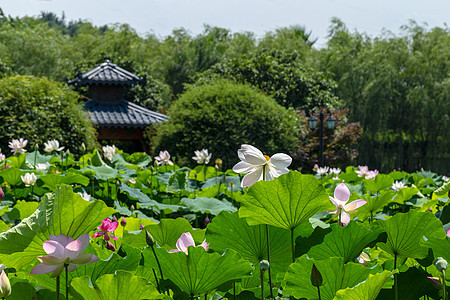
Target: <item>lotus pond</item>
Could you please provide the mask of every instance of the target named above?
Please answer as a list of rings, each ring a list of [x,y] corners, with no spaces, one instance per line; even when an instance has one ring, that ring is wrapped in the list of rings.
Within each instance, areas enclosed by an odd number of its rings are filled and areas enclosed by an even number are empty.
[[[122,153],[116,149],[106,149],[103,155],[98,150],[78,156],[62,151],[56,146],[47,153],[18,151],[0,162],[0,197],[0,262],[4,268],[0,281],[0,297],[13,299],[167,299],[447,299],[449,277],[445,278],[446,261],[450,260],[450,210],[448,193],[450,186],[446,177],[427,171],[364,175],[364,167],[348,167],[330,174],[324,169],[313,175],[291,170],[283,175],[278,174],[276,169],[264,169],[262,175],[271,181],[250,182],[249,187],[240,187],[244,176],[231,170],[222,170],[220,161],[214,166],[209,165],[208,153],[196,153],[199,165],[193,169],[174,165],[163,152],[156,161],[145,153]]]

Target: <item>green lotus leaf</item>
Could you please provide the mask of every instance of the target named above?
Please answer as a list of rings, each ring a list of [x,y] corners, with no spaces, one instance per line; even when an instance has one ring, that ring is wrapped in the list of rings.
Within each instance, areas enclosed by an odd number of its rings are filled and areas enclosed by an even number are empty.
[[[160,263],[164,279],[169,279],[183,291],[190,295],[194,296],[208,293],[226,282],[251,276],[252,268],[249,262],[241,257],[238,253],[232,250],[227,250],[224,254],[214,253],[209,253],[202,247],[197,247],[189,246],[187,255],[183,252],[170,253],[166,250],[162,248],[156,248],[156,253]],[[157,266],[149,251],[145,251],[147,255],[144,254],[144,265],[149,266],[157,270]]]
[[[229,187],[231,183],[232,185],[233,183],[234,188],[233,186],[234,191],[239,191],[243,189],[240,186],[240,178],[235,176],[223,175],[215,177],[211,178],[210,178],[205,181],[202,186],[202,189],[212,187],[218,184],[223,184],[227,187]]]
[[[428,239],[434,236],[439,237],[445,236],[445,233],[442,228],[442,223],[430,212],[419,212],[412,210],[407,213],[398,213],[388,220],[378,222],[379,225],[386,230],[387,235],[387,239],[386,243],[376,243],[380,248],[393,256],[395,255],[412,258],[425,258],[428,253],[428,248],[421,246],[420,243],[423,239],[424,235]]]
[[[346,263],[354,260],[361,254],[362,250],[378,239],[384,230],[378,227],[373,227],[371,228],[357,222],[351,221],[347,226],[342,227],[337,224],[331,224],[331,232],[330,232],[324,236],[323,242],[312,247],[308,252],[308,257],[318,260],[326,259],[333,256],[344,258],[344,262]]]
[[[198,197],[193,199],[189,198],[184,198],[180,201],[187,206],[190,211],[194,212],[209,213],[213,215],[217,215],[223,211],[232,212],[236,212],[237,208],[231,203],[226,200],[219,200],[215,198]]]
[[[218,175],[217,171],[214,167],[202,165],[199,165],[189,172],[189,179],[190,179],[203,182],[204,181],[210,178],[212,178]]]
[[[42,154],[38,151],[34,151],[32,152],[26,153],[26,162],[28,165],[33,167],[37,165],[38,164],[44,164],[50,161],[50,160],[53,156],[52,155],[48,155]]]
[[[49,240],[50,234],[58,235],[62,233],[75,239],[82,235],[91,231],[101,224],[101,221],[115,212],[115,210],[106,206],[105,202],[97,200],[93,202],[89,202],[84,200],[73,192],[70,186],[63,185],[57,188],[56,192],[52,194],[47,194],[42,198],[41,203],[35,212],[29,217],[24,219],[17,225],[7,231],[0,234],[0,261],[7,262],[9,267],[13,267],[19,270],[25,266],[37,263],[36,257],[45,253],[42,247],[44,241]]]
[[[392,201],[401,204],[405,203],[404,202],[409,200],[420,191],[415,187],[405,187],[398,191]]]
[[[394,196],[394,192],[391,190],[382,190],[379,195],[371,195],[367,194],[362,197],[360,197],[368,202],[365,205],[361,206],[353,216],[358,217],[361,221],[371,216],[375,216],[376,213],[383,210],[384,207],[391,201]]]
[[[139,203],[138,203],[140,207],[149,209],[150,208],[155,208],[158,210],[170,209],[172,211],[177,211],[178,209],[183,207],[183,206],[168,204],[163,204],[151,199],[145,194],[140,190],[136,188],[132,188],[125,184],[121,182],[119,185],[119,190],[128,194],[129,198],[137,200],[139,200]]]
[[[55,174],[40,175],[39,180],[43,182],[43,186],[46,187],[50,188],[51,190],[55,190],[57,185],[64,184],[70,185],[73,184],[79,184],[85,186],[86,186],[90,183],[89,178],[77,173],[69,173],[71,172],[67,173],[63,176]]]
[[[352,288],[348,288],[337,291],[336,296],[332,299],[337,300],[345,300],[349,299],[356,300],[375,300],[380,292],[383,286],[387,279],[394,274],[393,272],[386,270],[381,273],[374,274],[370,274],[367,280],[356,286]]]
[[[289,230],[293,229],[317,213],[328,210],[334,210],[335,206],[331,202],[328,195],[323,187],[317,179],[311,175],[302,175],[301,173],[292,171],[270,181],[261,181],[254,184],[242,198],[237,200],[241,201],[241,206],[239,210],[239,216],[247,218],[248,225],[266,224]]]
[[[267,248],[266,225],[248,226],[244,218],[239,218],[237,212],[232,214],[223,212],[214,218],[207,228],[206,235],[206,239],[210,244],[211,249],[220,253],[224,252],[227,249],[232,249],[239,253],[243,257],[255,265],[258,265],[261,260],[267,259]],[[269,226],[270,264],[274,279],[276,273],[284,271],[292,261],[290,236],[290,232],[273,226]],[[308,226],[312,229],[311,225]]]
[[[431,275],[428,273],[415,267],[411,267],[406,271],[398,270],[401,272],[397,274],[398,290],[399,299],[421,299],[424,295],[428,295],[429,299],[440,299],[438,294],[439,290],[434,287],[431,282],[427,277]],[[377,299],[395,299],[395,288],[388,289],[384,288],[380,292]]]
[[[379,174],[374,178],[376,179],[364,179],[363,182],[365,187],[367,191],[374,193],[376,193],[384,189],[392,187],[393,182],[394,184],[394,180],[391,176],[383,174]]]
[[[446,237],[443,239],[438,238],[434,237],[430,237],[429,239],[425,241],[420,241],[423,246],[431,248],[433,250],[433,254],[435,258],[439,257],[443,257],[447,262],[450,262],[450,237]]]
[[[8,168],[3,170],[1,170],[0,175],[3,179],[6,182],[12,186],[15,186],[22,183],[21,175],[25,174],[26,173],[19,170],[20,169],[13,167]]]
[[[20,220],[24,219],[28,217],[35,212],[39,205],[39,203],[37,202],[33,202],[22,200],[18,200],[14,206],[12,211],[9,214],[13,213],[16,209],[18,213],[18,217],[14,219],[20,219]],[[10,217],[10,219],[13,219],[13,218]]]
[[[369,274],[374,274],[380,272],[382,267],[368,268],[356,263],[351,263],[344,264],[343,258],[339,257],[332,257],[325,260],[317,260],[309,259],[305,256],[301,256],[296,262],[291,264],[283,280],[283,294],[290,295],[297,298],[318,299],[318,292],[317,287],[313,286],[311,282],[311,274],[313,262],[323,278],[323,284],[320,288],[321,298],[323,300],[333,299],[337,291],[349,287],[353,287],[368,278]]]
[[[169,179],[166,187],[166,191],[169,192],[179,192],[186,189],[188,177],[186,172],[182,172],[178,171],[172,174]]]
[[[95,166],[91,165],[93,166],[89,166],[82,169],[83,172],[87,170],[90,170],[95,172],[94,176],[97,180],[101,180],[105,181],[111,179],[116,179],[119,174],[118,170],[110,167],[106,165],[100,166]]]
[[[123,271],[116,271],[115,274],[109,274],[101,276],[94,284],[93,286],[90,286],[89,277],[87,276],[79,277],[72,280],[71,287],[75,292],[79,299],[119,300],[126,299],[164,299],[163,295],[159,294],[155,287],[151,284],[143,277],[135,276],[129,272]]]

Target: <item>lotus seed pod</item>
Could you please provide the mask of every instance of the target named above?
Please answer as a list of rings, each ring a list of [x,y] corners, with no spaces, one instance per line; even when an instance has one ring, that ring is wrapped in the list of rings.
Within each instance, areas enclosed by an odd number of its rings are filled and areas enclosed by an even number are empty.
[[[268,269],[269,269],[270,265],[268,261],[267,260],[263,260],[259,262],[260,266],[260,270],[264,272],[265,271]]]
[[[441,257],[438,257],[434,262],[435,267],[436,267],[439,272],[445,272],[445,271],[447,268],[448,264],[446,260]]]
[[[313,286],[317,287],[322,285],[323,281],[323,279],[320,272],[319,271],[316,267],[314,263],[312,268],[311,275],[311,282]]]

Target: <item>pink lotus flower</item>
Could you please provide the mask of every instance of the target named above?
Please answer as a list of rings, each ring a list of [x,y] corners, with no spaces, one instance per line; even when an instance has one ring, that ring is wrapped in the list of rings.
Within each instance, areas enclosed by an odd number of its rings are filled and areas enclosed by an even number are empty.
[[[369,171],[365,176],[365,179],[369,180],[371,179],[375,179],[375,178],[379,173],[379,171],[377,170],[373,170]]]
[[[50,235],[50,240],[43,243],[43,249],[49,256],[38,256],[37,258],[41,263],[33,268],[29,274],[40,274],[52,272],[51,278],[59,276],[64,269],[65,265],[67,265],[68,271],[71,272],[75,270],[79,264],[84,265],[98,261],[98,259],[95,255],[88,253],[80,254],[86,249],[89,244],[89,235],[87,234],[81,236],[76,240],[69,236],[63,234],[57,235],[59,236]]]
[[[446,234],[447,234],[448,237],[450,237],[450,229],[448,229]]]
[[[99,232],[97,232],[92,236],[93,238],[103,236],[106,241],[110,241],[110,237],[114,239],[114,240],[118,240],[118,238],[111,234],[109,234],[107,233],[114,232],[118,226],[118,221],[116,221],[112,222],[109,218],[105,218],[102,222],[102,225],[96,228],[101,231]]]
[[[334,213],[334,217],[339,216],[340,225],[345,225],[349,223],[351,219],[349,214],[353,213],[357,211],[356,209],[366,204],[367,201],[360,199],[352,202],[348,204],[347,203],[350,197],[350,191],[344,183],[340,183],[336,188],[334,192],[334,198],[330,196],[330,199],[336,207],[336,211],[327,211],[330,213]]]
[[[194,240],[192,236],[189,232],[185,232],[181,236],[177,241],[176,245],[177,249],[170,250],[169,253],[182,252],[184,252],[187,256],[188,254],[188,248],[189,246],[198,247],[203,247],[207,252],[209,245],[205,239],[201,245],[195,246],[195,244]]]

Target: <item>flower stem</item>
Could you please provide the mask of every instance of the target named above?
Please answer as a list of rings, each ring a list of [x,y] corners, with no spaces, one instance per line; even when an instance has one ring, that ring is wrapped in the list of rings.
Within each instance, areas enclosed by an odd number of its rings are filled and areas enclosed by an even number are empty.
[[[294,228],[291,228],[291,246],[292,260],[293,264],[295,261],[295,252],[294,235]]]
[[[398,297],[398,281],[397,274],[394,274],[394,288],[395,296],[395,300],[396,300],[400,299]],[[395,253],[394,256],[394,271],[397,267],[397,253]]]
[[[60,296],[60,278],[59,274],[56,278],[56,300],[59,300]]]
[[[163,275],[162,268],[161,267],[155,251],[154,248],[154,246],[151,246],[153,253],[157,262],[161,277],[161,281],[160,281],[161,283],[164,279],[163,280]]]
[[[261,285],[261,300],[264,300],[264,273],[261,269],[260,273]]]
[[[235,282],[233,282],[233,300],[236,300],[236,289]]]
[[[321,286],[317,286],[318,292],[318,299],[321,300],[320,287]]]
[[[342,226],[341,217],[341,213],[339,213],[339,217],[338,222],[339,226]]]
[[[65,277],[66,277],[65,279],[66,283],[65,287],[66,295],[66,300],[70,299],[68,297],[68,265],[66,264],[64,264],[65,272]]]
[[[157,277],[155,270],[152,268],[152,269],[155,279],[157,286],[158,292],[161,293],[161,289],[160,284]]]
[[[270,251],[269,234],[269,229],[267,223],[266,225],[266,234],[267,252],[267,259],[269,263],[268,274],[269,278],[269,282],[270,294],[271,298],[273,298],[272,284],[271,277],[270,258]]]
[[[443,300],[446,300],[447,299],[446,290],[445,274],[445,270],[443,270],[443,275],[441,276],[443,287]]]

